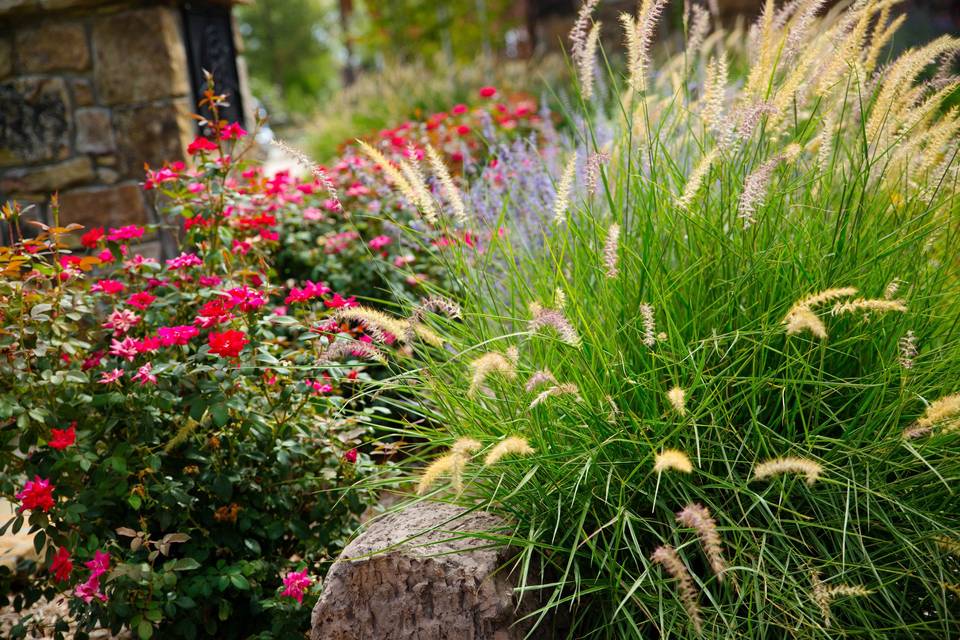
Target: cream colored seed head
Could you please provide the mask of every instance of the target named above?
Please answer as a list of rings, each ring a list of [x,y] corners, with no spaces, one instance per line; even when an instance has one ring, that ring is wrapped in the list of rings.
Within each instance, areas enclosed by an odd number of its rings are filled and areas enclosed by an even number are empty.
[[[498,373],[511,381],[516,378],[516,360],[513,356],[514,352],[509,349],[506,355],[496,352],[489,352],[472,361],[469,366],[472,371],[471,383],[467,394],[473,397],[483,385],[488,375]]]
[[[754,470],[753,480],[762,480],[786,473],[797,473],[806,476],[806,483],[811,486],[818,480],[823,470],[820,464],[810,459],[797,457],[784,457],[769,460],[757,465]]]
[[[483,446],[480,442],[471,438],[465,437],[457,440],[451,447],[451,452],[460,455],[466,455],[478,450]]]
[[[667,470],[673,470],[685,473],[691,473],[693,470],[693,466],[689,458],[684,452],[673,449],[665,449],[655,456],[654,471],[661,473]]]
[[[686,403],[686,391],[678,386],[675,386],[667,392],[667,397],[674,410],[682,417],[687,414]]]
[[[506,456],[511,455],[524,456],[533,454],[535,452],[526,439],[518,436],[510,436],[493,447],[487,455],[484,462],[485,466],[492,466]]]

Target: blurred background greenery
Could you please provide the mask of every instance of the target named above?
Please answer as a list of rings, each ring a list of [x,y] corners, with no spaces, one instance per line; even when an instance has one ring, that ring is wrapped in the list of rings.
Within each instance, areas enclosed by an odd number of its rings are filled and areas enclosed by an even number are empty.
[[[249,69],[251,88],[274,130],[304,147],[320,162],[334,156],[341,142],[473,99],[478,86],[493,84],[505,93],[543,94],[545,84],[558,87],[566,68],[562,56],[567,33],[582,0],[253,0],[236,8]],[[891,47],[895,51],[944,33],[960,33],[960,7],[957,0],[908,0],[896,9],[909,17]],[[753,19],[763,5],[763,0],[700,0],[726,23]],[[637,0],[601,0],[595,15],[604,25],[604,40],[619,40],[618,13],[633,10]],[[663,27],[680,35],[684,5],[693,0],[671,2]]]

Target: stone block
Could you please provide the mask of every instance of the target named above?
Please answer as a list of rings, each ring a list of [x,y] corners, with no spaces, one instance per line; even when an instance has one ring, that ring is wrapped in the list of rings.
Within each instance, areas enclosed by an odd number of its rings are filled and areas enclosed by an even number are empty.
[[[447,504],[422,502],[375,522],[347,546],[328,572],[320,597],[312,613],[312,640],[359,640],[369,638],[381,640],[511,640],[566,637],[545,628],[529,636],[530,623],[521,619],[533,608],[530,595],[518,603],[514,595],[515,577],[503,569],[515,554],[508,548],[491,544],[488,535],[510,531],[504,521],[488,513],[472,512]]]
[[[51,192],[92,181],[95,176],[91,161],[85,157],[76,157],[57,164],[11,170],[0,176],[0,192],[13,193],[38,192]]]
[[[79,78],[70,80],[70,86],[73,97],[73,103],[74,107],[89,106],[95,104],[95,98],[91,81],[83,78]]]
[[[21,29],[16,32],[15,39],[18,62],[22,71],[29,73],[43,73],[60,70],[81,71],[87,69],[90,64],[90,53],[84,26],[78,22],[60,22],[42,23],[38,27]]]
[[[62,78],[17,78],[0,84],[0,166],[11,166],[64,159],[69,156],[71,110],[65,82]]]
[[[125,183],[112,186],[103,186],[74,189],[60,194],[60,214],[61,224],[78,223],[87,228],[98,226],[121,226],[131,224],[145,224],[147,220],[147,210],[140,187],[135,183]]]
[[[75,111],[76,142],[76,150],[80,153],[105,154],[115,150],[115,142],[109,109],[101,108],[82,108]]]
[[[117,0],[0,0],[0,16],[25,16],[39,13],[44,11],[49,12],[60,11],[68,9],[72,10],[87,9],[106,5]]]
[[[96,170],[97,180],[103,184],[115,184],[119,179],[119,174],[115,170],[105,167],[101,167]]]
[[[101,103],[108,105],[135,104],[175,96],[187,96],[190,90],[184,42],[180,34],[179,17],[174,9],[166,7],[151,7],[98,17],[93,27],[96,87]]]
[[[13,58],[12,39],[6,36],[0,35],[0,79],[3,79],[10,75],[13,71]]]
[[[165,161],[171,161],[185,158],[187,146],[195,135],[194,122],[190,116],[192,111],[188,100],[183,99],[164,104],[118,109],[113,112],[114,129],[117,141],[118,169],[124,177],[142,179],[144,162],[158,168]]]

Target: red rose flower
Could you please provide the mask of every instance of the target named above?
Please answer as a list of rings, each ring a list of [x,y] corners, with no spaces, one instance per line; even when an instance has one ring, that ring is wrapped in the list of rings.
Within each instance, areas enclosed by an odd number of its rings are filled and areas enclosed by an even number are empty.
[[[96,248],[100,240],[105,234],[105,230],[102,226],[98,228],[94,228],[85,233],[81,237],[81,243],[83,246],[91,249]]]
[[[214,332],[209,335],[208,339],[210,347],[210,353],[224,357],[238,357],[243,348],[249,341],[243,332],[238,330],[229,330],[222,333],[218,333]]]
[[[197,312],[197,316],[193,322],[203,328],[210,328],[228,321],[234,317],[229,311],[232,307],[227,299],[220,298],[216,298],[205,303]]]
[[[61,582],[68,580],[73,568],[73,564],[68,550],[64,547],[60,547],[57,552],[52,561],[49,569],[56,581]]]
[[[52,492],[55,487],[51,484],[49,479],[42,479],[38,475],[32,480],[27,480],[22,491],[15,496],[17,500],[21,500],[20,512],[27,509],[33,510],[40,509],[46,512],[55,505],[52,496]]]
[[[47,445],[53,449],[62,450],[74,444],[76,440],[76,421],[73,421],[67,429],[51,429],[51,437]]]
[[[491,86],[485,86],[480,88],[479,93],[481,97],[485,98],[489,98],[494,96],[497,92],[496,88]]]
[[[210,151],[214,151],[218,148],[215,143],[204,137],[198,136],[195,140],[188,145],[187,151],[189,155],[194,155],[200,152]]]
[[[142,310],[146,310],[156,299],[157,297],[147,292],[138,292],[128,297],[127,304],[128,304]]]
[[[98,351],[92,354],[82,362],[81,369],[85,371],[99,366],[104,356],[104,352]]]
[[[221,140],[228,140],[236,138],[240,138],[245,136],[249,133],[238,123],[234,122],[225,126],[221,131]]]
[[[347,308],[357,306],[355,300],[355,296],[351,296],[348,298],[343,298],[339,293],[335,293],[331,300],[324,300],[324,305],[330,309]]]

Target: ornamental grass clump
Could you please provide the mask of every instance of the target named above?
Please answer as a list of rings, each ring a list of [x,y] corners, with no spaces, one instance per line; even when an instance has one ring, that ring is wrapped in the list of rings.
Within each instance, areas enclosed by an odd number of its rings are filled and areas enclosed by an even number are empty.
[[[530,621],[564,620],[577,638],[710,637],[950,637],[960,625],[960,564],[936,540],[960,540],[957,386],[960,375],[960,300],[957,114],[943,89],[955,83],[948,57],[960,50],[960,39],[946,37],[889,59],[885,45],[897,24],[896,2],[858,1],[828,8],[819,0],[799,0],[779,8],[770,1],[750,30],[707,30],[702,12],[688,15],[691,40],[678,56],[662,57],[650,38],[665,3],[647,0],[638,16],[625,16],[626,66],[594,82],[568,139],[559,143],[564,158],[607,154],[594,189],[576,167],[564,208],[544,202],[539,244],[512,233],[527,221],[506,216],[491,222],[491,240],[481,254],[451,253],[462,320],[443,326],[445,348],[419,351],[420,367],[393,381],[411,383],[399,434],[444,446],[464,436],[488,445],[521,436],[532,451],[490,467],[470,463],[460,494],[437,494],[471,508],[480,505],[516,523],[508,542],[523,556],[515,562],[522,591],[541,595]],[[433,457],[428,449],[411,458],[410,482]],[[586,55],[590,20],[579,21],[577,57]],[[577,394],[550,394],[532,408],[530,399],[562,384]],[[818,586],[812,572],[831,577]]]

